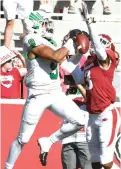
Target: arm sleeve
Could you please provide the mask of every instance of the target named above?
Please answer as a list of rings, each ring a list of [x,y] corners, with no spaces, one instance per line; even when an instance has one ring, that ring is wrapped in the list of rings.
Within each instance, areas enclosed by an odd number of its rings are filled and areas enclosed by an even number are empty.
[[[83,54],[79,53],[79,51],[73,56],[72,56],[71,60],[70,58],[71,62],[75,65],[78,65],[80,61],[81,57],[82,59]]]
[[[105,49],[100,42],[100,40],[98,36],[99,35],[96,35],[92,29],[91,25],[92,27],[92,25],[87,24],[88,30],[91,38],[92,44],[93,42],[94,49],[98,59],[100,60],[104,60],[108,57],[107,56]]]
[[[79,66],[80,65],[75,65],[75,64],[66,60],[60,65],[61,67],[62,68],[69,73],[72,74],[74,80],[77,86],[79,84],[84,84],[84,71],[81,70]]]
[[[66,60],[60,64],[60,67],[69,73],[72,73],[76,67],[77,65],[74,64],[70,61]]]
[[[77,66],[73,71],[72,73],[71,73],[76,84],[76,85],[83,84],[84,84],[84,71],[81,70],[79,66]]]
[[[70,60],[66,60],[63,62],[62,62],[60,66],[66,71],[69,73],[73,72],[73,71],[77,66],[79,64],[80,60],[83,55],[84,54],[82,54],[78,52],[73,56],[72,57]]]

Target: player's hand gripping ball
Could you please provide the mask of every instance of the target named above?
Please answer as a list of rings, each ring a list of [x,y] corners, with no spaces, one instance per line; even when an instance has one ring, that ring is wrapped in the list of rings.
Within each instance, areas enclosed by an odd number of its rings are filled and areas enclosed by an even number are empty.
[[[90,44],[89,40],[87,36],[83,34],[78,34],[77,36],[76,34],[75,43],[76,47],[79,52],[83,54],[87,53],[89,49],[90,45]]]

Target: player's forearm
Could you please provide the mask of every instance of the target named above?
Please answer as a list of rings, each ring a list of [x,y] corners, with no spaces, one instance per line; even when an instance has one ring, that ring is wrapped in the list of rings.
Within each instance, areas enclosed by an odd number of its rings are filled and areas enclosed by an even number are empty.
[[[76,84],[77,85],[81,84],[85,84],[84,77],[84,71],[81,70],[79,66],[75,66],[77,67],[71,72],[73,73],[71,73]]]
[[[78,65],[75,65],[71,62],[65,59],[60,65],[60,67],[69,73],[72,73],[77,66]]]
[[[66,59],[62,61],[64,62],[61,62],[60,66],[66,71],[69,73],[72,73],[76,68],[79,62],[82,55],[82,53],[81,55],[78,51],[76,54],[71,57],[72,58],[68,60]]]
[[[60,66],[66,71],[69,73],[71,73],[74,79],[76,84],[84,84],[84,74],[82,70],[81,72],[81,70],[78,64],[79,64],[79,62],[83,54],[82,54],[78,52],[74,55],[76,56],[71,56],[73,57],[69,60],[65,60],[62,62]]]
[[[99,60],[105,60],[107,57],[107,55],[104,48],[100,42],[100,40],[98,36],[98,35],[95,34],[92,28],[92,25],[87,23],[88,30],[91,38],[92,43],[94,47],[94,49],[96,53]]]
[[[47,46],[43,45],[40,45],[32,49],[30,55],[32,52],[32,56],[34,53],[34,57],[36,56],[40,56],[41,58],[51,60],[56,62],[59,63],[63,62],[66,58],[66,57],[68,54],[68,49],[65,47],[60,48],[56,50],[54,50],[51,48]]]
[[[81,54],[78,50],[77,52],[74,56],[73,54],[70,60],[65,60],[67,59],[63,60],[64,61],[60,63],[62,64],[60,65],[63,69],[69,73],[72,73],[75,69],[79,63],[81,58],[83,55],[84,54]]]
[[[62,63],[66,58],[66,57],[68,54],[68,49],[66,47],[62,47],[62,48],[57,49],[59,50],[54,51],[52,56],[54,61],[59,62],[57,63]]]
[[[84,84],[84,71],[81,70],[79,66],[80,65],[76,65],[70,61],[65,60],[60,66],[61,68],[62,66],[62,70],[63,69],[69,73],[71,73],[75,82],[77,85],[80,84]]]
[[[80,60],[83,55],[84,54],[79,53],[79,50],[75,55],[71,57],[71,62],[75,65],[79,64]]]

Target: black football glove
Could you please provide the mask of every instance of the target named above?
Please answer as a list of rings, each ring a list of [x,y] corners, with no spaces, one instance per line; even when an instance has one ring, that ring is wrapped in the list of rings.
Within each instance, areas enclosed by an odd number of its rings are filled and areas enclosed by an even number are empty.
[[[76,35],[81,34],[82,34],[82,31],[78,29],[74,29],[70,31],[69,32],[66,36],[64,36],[62,43],[62,47],[68,40],[69,39],[71,38],[75,43]]]

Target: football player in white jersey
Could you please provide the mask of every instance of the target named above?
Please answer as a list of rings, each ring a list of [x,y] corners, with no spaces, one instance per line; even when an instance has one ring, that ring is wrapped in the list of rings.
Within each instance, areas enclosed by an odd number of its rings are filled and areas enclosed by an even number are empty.
[[[40,160],[41,160],[46,156],[52,144],[76,132],[81,129],[84,125],[86,121],[83,111],[79,109],[77,105],[63,93],[60,84],[60,80],[58,74],[58,64],[64,64],[66,56],[67,55],[75,50],[73,40],[69,39],[65,45],[61,48],[57,49],[55,47],[52,43],[53,43],[51,35],[52,35],[52,22],[49,22],[49,19],[42,15],[41,11],[35,11],[30,13],[29,17],[24,21],[24,25],[27,31],[25,36],[23,39],[24,51],[26,55],[26,64],[28,73],[25,78],[25,83],[28,88],[28,96],[26,102],[24,106],[23,113],[21,121],[20,129],[17,137],[14,141],[11,146],[6,164],[4,169],[12,169],[17,159],[20,154],[23,147],[30,139],[35,129],[37,124],[41,117],[44,111],[47,109],[51,110],[55,114],[69,121],[67,125],[62,126],[57,132],[53,134],[48,138],[42,138],[38,139],[38,143],[41,149]],[[78,64],[82,54],[78,51],[71,61],[75,63],[73,65]],[[42,165],[46,165],[46,158],[44,158],[44,161],[42,161]],[[75,69],[72,66],[71,69]]]

